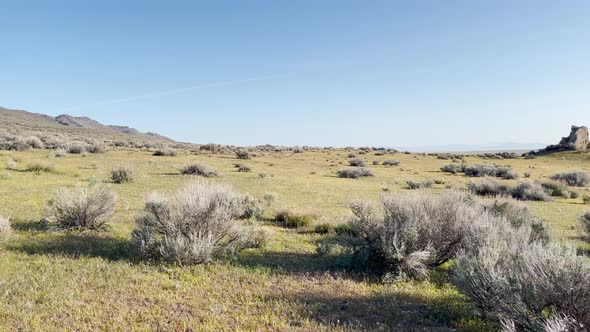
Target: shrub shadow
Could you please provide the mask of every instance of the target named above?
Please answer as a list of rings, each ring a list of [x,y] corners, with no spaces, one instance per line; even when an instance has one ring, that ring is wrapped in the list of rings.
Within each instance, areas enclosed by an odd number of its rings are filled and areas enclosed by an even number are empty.
[[[54,255],[74,258],[89,257],[99,257],[104,259],[113,261],[126,260],[131,260],[133,256],[131,245],[127,239],[108,236],[107,234],[90,234],[67,232],[47,232],[34,236],[32,236],[22,239],[16,243],[9,242],[5,247],[9,250],[25,253],[29,255]]]

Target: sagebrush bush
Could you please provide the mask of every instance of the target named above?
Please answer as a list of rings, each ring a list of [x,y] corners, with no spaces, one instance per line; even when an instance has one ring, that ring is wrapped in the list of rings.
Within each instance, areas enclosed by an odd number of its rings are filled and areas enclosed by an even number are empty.
[[[400,165],[400,161],[391,159],[387,159],[389,160],[384,160],[382,164],[385,166],[398,166]]]
[[[12,233],[12,227],[11,227],[9,218],[2,216],[0,216],[0,243],[5,242],[11,237]]]
[[[239,159],[251,159],[251,155],[250,155],[249,151],[245,150],[239,150],[237,151],[236,152],[236,158]]]
[[[76,143],[72,144],[70,144],[67,148],[67,152],[73,154],[83,154],[85,151],[86,153],[86,147],[80,144]]]
[[[54,166],[49,164],[45,162],[33,162],[28,164],[26,169],[25,170],[29,172],[54,172],[55,170]]]
[[[500,166],[495,168],[495,176],[504,179],[508,180],[513,179],[518,179],[519,177],[518,173],[517,173],[510,168],[512,167],[504,166]]]
[[[153,156],[177,156],[178,153],[177,150],[173,149],[166,148],[164,149],[158,149],[154,151]]]
[[[53,151],[53,156],[57,158],[60,158],[65,157],[67,152],[66,151],[64,148],[58,148]]]
[[[486,164],[479,164],[475,165],[466,165],[464,168],[464,172],[466,176],[473,177],[494,176],[496,175],[496,167]]]
[[[349,160],[348,161],[349,165],[355,167],[365,167],[366,165],[366,161],[362,159],[358,158],[354,158]]]
[[[338,171],[337,172],[338,177],[343,178],[352,178],[369,177],[374,176],[372,172],[369,169],[361,167],[356,168],[342,169]]]
[[[251,166],[244,164],[239,164],[237,168],[237,171],[240,172],[251,172]]]
[[[417,182],[419,181],[408,180],[406,181],[406,185],[407,189],[413,190],[418,189],[431,188],[434,182],[433,181],[433,180],[428,179],[423,181]]]
[[[585,211],[580,217],[580,221],[582,228],[586,235],[589,240],[590,238],[590,211]]]
[[[476,195],[481,196],[494,196],[505,195],[507,192],[507,187],[498,183],[497,181],[487,178],[485,178],[480,181],[468,183],[467,187],[470,192]]]
[[[275,217],[275,221],[282,225],[283,227],[288,228],[301,228],[309,226],[311,223],[313,218],[311,216],[303,214],[291,212],[292,211],[283,210],[276,213]]]
[[[17,162],[12,159],[8,159],[6,163],[6,169],[9,170],[14,170],[16,168],[17,164]]]
[[[116,201],[115,194],[106,186],[102,184],[92,184],[87,187],[78,186],[74,190],[62,189],[57,191],[48,203],[48,211],[52,219],[57,223],[60,228],[67,229],[94,230],[103,230],[113,215]]]
[[[390,195],[383,195],[381,199],[381,206],[377,208],[367,203],[356,202],[351,207],[354,216],[349,222],[352,233],[364,241],[361,249],[365,252],[371,263],[381,267],[399,277],[426,278],[429,271],[453,258],[461,248],[470,225],[476,220],[486,215],[479,209],[475,208],[469,196],[458,192],[449,192],[439,196],[425,195],[415,195],[409,198]]]
[[[549,235],[547,230],[542,221],[534,215],[532,215],[526,205],[519,201],[503,196],[498,196],[493,199],[484,200],[480,202],[485,211],[496,217],[505,219],[512,227],[518,229],[522,227],[526,228],[530,230],[530,242],[539,241],[546,244],[549,240]]]
[[[570,198],[571,194],[568,188],[564,183],[556,181],[546,181],[541,183],[542,187],[547,191],[549,195],[556,197]]]
[[[235,220],[241,214],[241,204],[239,195],[227,186],[202,180],[192,180],[172,198],[153,195],[146,201],[143,214],[136,218],[136,226],[132,233],[132,241],[141,256],[148,259],[161,257],[165,260],[181,264],[200,264],[209,262],[216,256],[230,252],[234,253],[247,247],[261,245],[256,239],[260,233],[251,228],[238,226]]]
[[[582,198],[584,204],[590,204],[590,195],[584,194]]]
[[[444,165],[441,167],[441,171],[447,173],[456,174],[460,172],[463,172],[464,170],[465,165],[463,164],[459,164],[453,163],[455,164],[448,164]]]
[[[523,181],[518,183],[515,187],[510,190],[510,195],[514,198],[521,200],[530,201],[551,201],[552,199],[543,186],[537,182],[531,182]]]
[[[93,142],[86,147],[87,152],[96,154],[104,152],[105,148],[104,144],[100,142]]]
[[[454,283],[462,293],[466,295],[480,308],[482,313],[492,320],[514,327],[514,331],[542,331],[547,319],[563,315],[571,318],[577,328],[572,330],[582,330],[582,326],[589,326],[590,321],[590,265],[581,257],[577,257],[575,248],[571,247],[566,248],[529,241],[530,237],[528,228],[515,228],[504,222],[480,224],[479,236],[466,242],[467,246],[463,254],[458,259],[452,275]]]
[[[240,202],[242,211],[240,215],[241,219],[260,219],[264,214],[267,208],[271,206],[273,199],[266,193],[262,200],[249,195],[242,195],[240,198]]]
[[[185,167],[181,169],[181,174],[188,175],[197,175],[207,177],[212,177],[217,176],[217,172],[215,170],[204,164],[190,164],[185,166]]]
[[[555,174],[550,177],[552,180],[559,181],[565,183],[570,186],[584,187],[590,185],[590,176],[587,172],[583,171],[571,171],[567,172]]]
[[[133,182],[135,177],[134,175],[134,171],[131,167],[127,166],[119,166],[110,170],[109,176],[111,181],[112,182],[117,184],[128,183]]]

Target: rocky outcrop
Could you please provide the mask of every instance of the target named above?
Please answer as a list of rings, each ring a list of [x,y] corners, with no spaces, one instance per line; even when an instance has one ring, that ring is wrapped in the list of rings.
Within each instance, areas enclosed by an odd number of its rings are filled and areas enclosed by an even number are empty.
[[[580,151],[584,151],[588,150],[590,146],[589,133],[588,128],[584,126],[579,127],[575,126],[572,126],[570,135],[566,137],[563,137],[559,144],[560,146],[568,147],[572,150]]]
[[[572,126],[569,136],[563,137],[559,143],[555,145],[550,145],[543,149],[537,151],[533,151],[528,154],[543,154],[552,152],[565,151],[586,151],[590,150],[590,144],[589,131],[586,126]]]

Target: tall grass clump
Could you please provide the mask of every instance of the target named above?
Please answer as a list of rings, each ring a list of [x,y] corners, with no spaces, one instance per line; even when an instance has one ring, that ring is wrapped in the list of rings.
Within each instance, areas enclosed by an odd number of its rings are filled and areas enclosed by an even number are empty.
[[[96,231],[104,229],[114,213],[114,209],[116,201],[115,194],[106,186],[102,184],[92,184],[87,187],[78,186],[73,190],[61,189],[56,192],[48,203],[48,211],[52,219],[57,223],[60,228],[66,229],[92,230]]]
[[[469,196],[458,192],[449,192],[439,196],[425,195],[415,195],[411,197],[401,197],[390,195],[382,195],[380,207],[376,207],[370,204],[359,202],[353,203],[351,207],[354,217],[349,221],[352,234],[362,240],[362,244],[358,250],[367,258],[367,264],[378,267],[398,277],[408,277],[421,279],[426,278],[431,270],[455,257],[462,245],[470,225],[475,221],[487,215],[475,207]]]
[[[12,228],[10,224],[10,218],[4,217],[5,216],[0,216],[0,243],[6,242],[11,237],[12,233]]]
[[[187,165],[181,169],[181,174],[188,175],[197,175],[205,177],[212,177],[217,176],[217,171],[208,166],[204,164],[191,164]]]
[[[531,241],[530,229],[525,227],[516,228],[498,218],[495,222],[480,223],[474,237],[465,242],[465,249],[458,259],[453,272],[453,281],[457,288],[471,300],[490,320],[499,322],[513,331],[544,331],[544,327],[558,317],[567,317],[574,327],[567,330],[582,331],[584,326],[590,326],[590,265],[584,258],[577,256],[575,248],[544,244],[540,241]]]
[[[349,165],[355,167],[365,167],[367,164],[365,160],[358,158],[355,158],[348,160]]]
[[[359,168],[354,168],[342,169],[338,171],[337,172],[337,176],[340,178],[355,178],[366,177],[370,177],[374,176],[372,172],[369,169],[361,167],[357,167]]]
[[[568,172],[558,173],[551,176],[550,178],[553,180],[562,182],[570,186],[583,187],[590,185],[590,176],[587,172],[583,171],[570,171]]]
[[[240,214],[241,206],[239,195],[227,186],[213,183],[205,180],[192,180],[173,197],[163,197],[156,195],[152,195],[145,204],[143,214],[136,218],[136,226],[132,233],[132,241],[141,256],[148,259],[159,258],[179,264],[200,264],[209,262],[216,256],[230,252],[236,252],[255,243],[254,233],[247,229],[238,226],[235,220]]]
[[[30,172],[34,172],[38,173],[43,172],[54,172],[55,170],[54,166],[49,164],[45,162],[33,162],[28,164],[25,170],[25,171]]]
[[[127,183],[133,182],[135,177],[134,172],[132,168],[128,166],[119,166],[110,170],[110,174],[109,175],[111,182],[118,184]]]

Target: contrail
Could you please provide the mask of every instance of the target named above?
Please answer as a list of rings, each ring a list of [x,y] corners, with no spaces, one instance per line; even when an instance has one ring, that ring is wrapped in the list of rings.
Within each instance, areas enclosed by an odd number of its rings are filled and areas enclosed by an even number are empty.
[[[99,101],[94,103],[72,106],[60,109],[60,112],[64,112],[87,107],[109,105],[124,103],[139,100],[154,98],[165,96],[173,95],[185,92],[216,87],[232,85],[273,78],[280,77],[279,75],[274,75],[272,76],[263,76],[250,78],[207,83],[205,83],[193,86],[158,92],[115,99]]]

